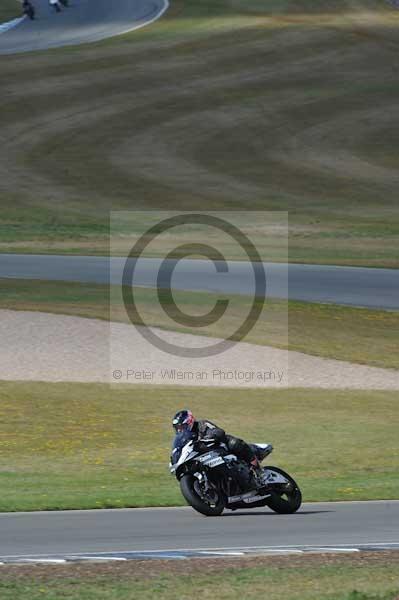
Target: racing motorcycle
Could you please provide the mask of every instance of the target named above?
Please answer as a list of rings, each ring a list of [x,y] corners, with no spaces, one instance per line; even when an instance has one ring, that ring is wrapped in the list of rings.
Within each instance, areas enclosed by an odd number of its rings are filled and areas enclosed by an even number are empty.
[[[280,468],[269,466],[263,467],[263,477],[257,477],[249,465],[230,452],[227,447],[212,440],[194,440],[190,432],[183,432],[176,436],[171,458],[170,467],[171,474],[175,475],[180,484],[181,492],[188,504],[198,512],[207,516],[220,516],[225,508],[233,510],[266,506],[279,514],[288,514],[296,512],[301,507],[302,497],[301,492],[295,480]],[[272,444],[250,444],[260,463],[274,450]]]

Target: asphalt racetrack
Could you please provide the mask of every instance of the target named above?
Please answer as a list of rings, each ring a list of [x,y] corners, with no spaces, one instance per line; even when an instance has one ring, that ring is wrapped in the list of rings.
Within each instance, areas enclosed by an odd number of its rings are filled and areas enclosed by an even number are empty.
[[[376,501],[372,502],[313,503],[304,504],[298,513],[293,515],[278,515],[266,508],[232,512],[228,511],[218,518],[205,518],[188,507],[172,508],[100,510],[32,513],[0,513],[0,562],[4,557],[34,555],[63,555],[73,553],[163,551],[206,549],[210,550],[263,547],[273,548],[302,545],[327,546],[383,544],[394,544],[399,542],[399,501]]]
[[[267,297],[280,298],[321,303],[328,303],[391,310],[399,310],[399,270],[355,267],[291,264],[265,263],[267,290]],[[84,256],[0,254],[0,278],[58,280],[117,285],[121,283],[125,259],[115,257],[110,260],[105,257]],[[229,261],[227,273],[217,273],[214,264],[210,261],[184,259],[177,263],[171,281],[173,289],[233,294],[254,295],[254,277],[251,263]],[[133,282],[135,286],[155,287],[161,261],[157,259],[140,259]]]
[[[167,0],[69,0],[69,6],[57,14],[49,5],[48,0],[32,0],[36,10],[36,19],[33,21],[26,19],[14,28],[0,35],[0,54],[9,54],[32,51],[93,42],[118,35],[146,25],[162,15],[168,6]]]

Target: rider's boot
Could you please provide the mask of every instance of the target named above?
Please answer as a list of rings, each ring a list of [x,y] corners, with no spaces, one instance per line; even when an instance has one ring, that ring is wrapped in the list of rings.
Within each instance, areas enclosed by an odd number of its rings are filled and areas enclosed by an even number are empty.
[[[253,476],[255,484],[257,488],[265,487],[266,485],[264,470],[256,457],[254,457],[251,461],[250,463]]]

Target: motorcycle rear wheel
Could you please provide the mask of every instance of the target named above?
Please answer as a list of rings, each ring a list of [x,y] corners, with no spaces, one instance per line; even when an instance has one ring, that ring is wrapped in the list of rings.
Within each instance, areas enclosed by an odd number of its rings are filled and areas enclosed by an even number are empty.
[[[302,495],[298,485],[292,477],[281,469],[276,467],[267,467],[277,472],[288,480],[292,487],[291,491],[284,491],[281,493],[273,491],[271,496],[267,503],[267,506],[277,513],[282,514],[291,514],[296,512],[300,508],[302,501]]]
[[[182,494],[189,505],[198,512],[206,516],[220,516],[224,510],[225,506],[223,499],[219,497],[214,505],[209,504],[198,495],[194,488],[195,478],[189,474],[185,474],[180,480],[180,486]]]

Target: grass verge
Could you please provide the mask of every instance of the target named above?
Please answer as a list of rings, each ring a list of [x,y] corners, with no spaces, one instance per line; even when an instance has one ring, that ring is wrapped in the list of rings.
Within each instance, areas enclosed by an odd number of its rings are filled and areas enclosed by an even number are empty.
[[[244,341],[300,351],[304,353],[380,367],[399,368],[399,349],[398,345],[399,313],[292,301],[288,302],[288,341],[287,336],[287,302],[269,299],[259,321]],[[15,310],[29,310],[105,319],[110,319],[110,291],[108,286],[76,283],[2,279],[0,283],[0,307]],[[198,334],[198,329],[190,329],[179,325],[173,321],[160,309],[156,291],[138,287],[135,293],[138,307],[146,324]],[[213,325],[200,329],[203,335],[225,337],[226,331],[231,331],[243,322],[243,317],[249,313],[251,299],[241,296],[230,296],[230,309],[224,318]],[[215,305],[215,296],[209,293],[189,292],[175,292],[174,299],[186,314],[204,314]],[[117,286],[114,293],[111,289],[112,302],[111,319],[127,323],[126,312],[121,303]]]
[[[399,552],[382,552],[357,555],[310,555],[298,557],[256,557],[249,559],[207,559],[184,561],[133,561],[123,564],[101,565],[35,566],[1,567],[0,593],[3,600],[29,600],[64,598],[76,600],[151,600],[158,598],[165,600],[191,600],[194,589],[201,590],[201,599],[210,600],[215,597],[215,588],[219,600],[241,599],[257,600],[261,597],[277,600],[283,597],[287,600],[397,600],[399,592]],[[187,580],[187,571],[191,574]]]
[[[381,0],[252,0],[174,0],[166,16],[149,27],[123,37],[96,44],[22,56],[0,57],[0,69],[5,91],[0,101],[0,125],[5,152],[0,165],[1,194],[0,247],[2,251],[107,253],[109,211],[130,209],[223,210],[289,210],[290,224],[290,261],[398,267],[397,240],[399,236],[397,132],[391,125],[397,120],[399,85],[397,76],[399,12]]]
[[[270,461],[293,473],[301,485],[305,500],[393,499],[398,497],[397,476],[399,465],[399,446],[397,434],[399,423],[398,394],[389,392],[294,390],[276,391],[195,389],[182,388],[121,386],[115,389],[99,384],[0,383],[0,511],[176,505],[184,503],[176,481],[168,474],[168,464],[172,434],[170,423],[171,414],[188,404],[197,416],[212,418],[231,432],[253,441],[271,441],[277,450]]]
[[[0,6],[0,23],[6,22],[21,15],[22,13],[21,7],[21,3],[16,0],[2,0]]]

